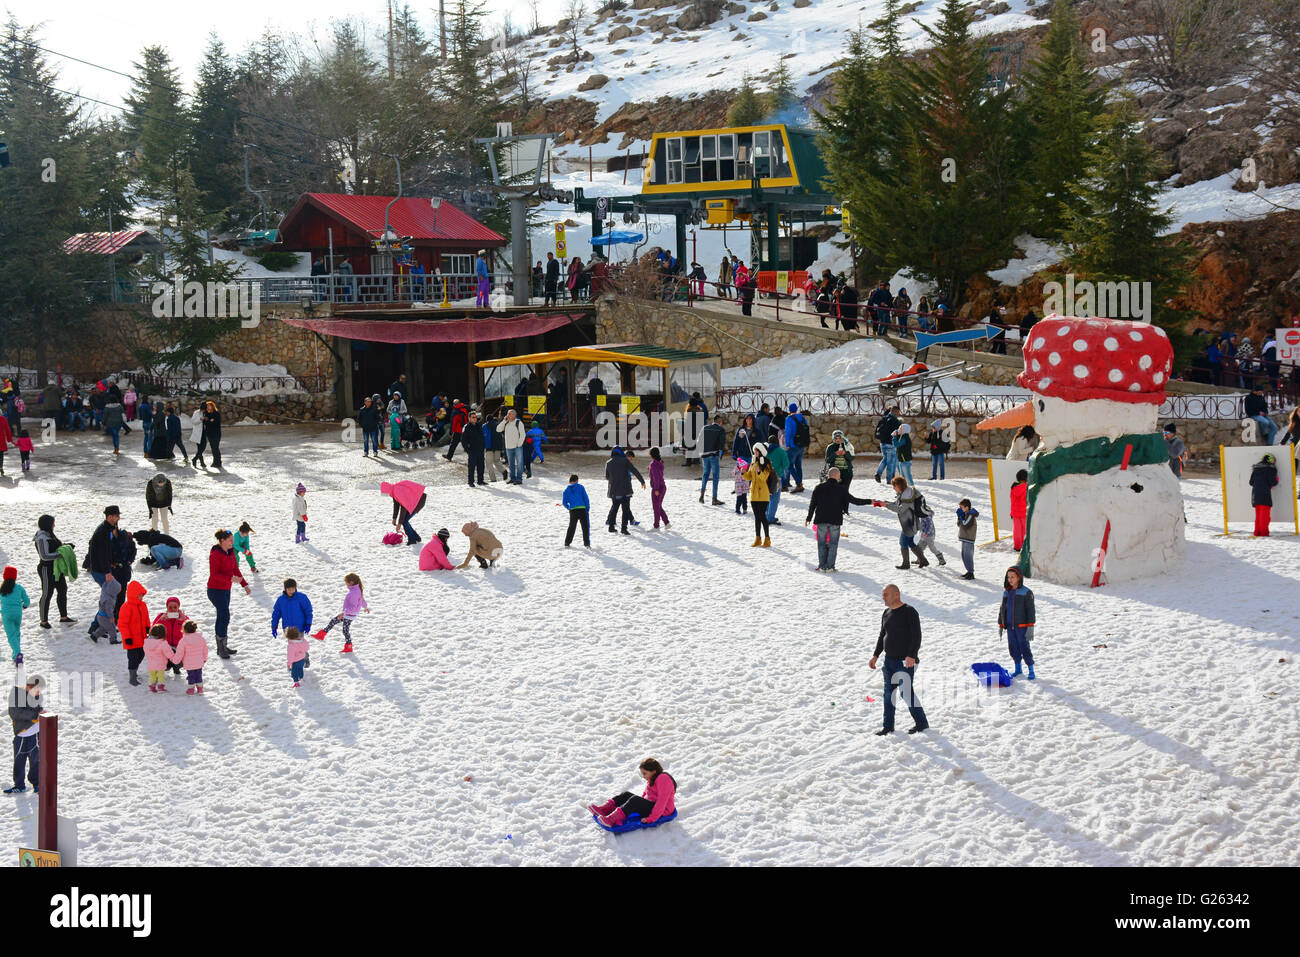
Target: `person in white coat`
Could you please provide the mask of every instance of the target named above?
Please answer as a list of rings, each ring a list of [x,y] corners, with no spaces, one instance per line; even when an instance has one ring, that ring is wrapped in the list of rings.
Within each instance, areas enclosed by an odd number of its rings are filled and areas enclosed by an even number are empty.
[[[505,418],[497,424],[496,431],[502,434],[509,470],[508,484],[523,485],[523,470],[525,430],[523,422],[518,419],[515,409],[510,409]]]
[[[1006,460],[1028,461],[1031,454],[1037,449],[1040,442],[1040,438],[1032,425],[1024,425],[1016,434],[1006,455]]]

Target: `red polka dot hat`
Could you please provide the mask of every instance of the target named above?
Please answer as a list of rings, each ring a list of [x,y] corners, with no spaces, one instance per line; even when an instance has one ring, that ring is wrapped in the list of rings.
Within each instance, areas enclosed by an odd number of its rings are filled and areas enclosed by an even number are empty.
[[[1165,331],[1151,324],[1115,319],[1050,316],[1033,325],[1023,346],[1025,369],[1017,378],[1019,384],[1040,394],[1075,402],[1096,399],[1133,403],[1162,404],[1172,365],[1173,351]]]

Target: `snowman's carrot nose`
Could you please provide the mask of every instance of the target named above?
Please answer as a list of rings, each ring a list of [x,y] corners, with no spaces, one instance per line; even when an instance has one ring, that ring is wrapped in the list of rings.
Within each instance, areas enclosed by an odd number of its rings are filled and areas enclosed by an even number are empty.
[[[977,430],[1013,429],[1035,424],[1035,415],[1032,401],[1026,401],[1016,406],[981,421],[976,426]]]

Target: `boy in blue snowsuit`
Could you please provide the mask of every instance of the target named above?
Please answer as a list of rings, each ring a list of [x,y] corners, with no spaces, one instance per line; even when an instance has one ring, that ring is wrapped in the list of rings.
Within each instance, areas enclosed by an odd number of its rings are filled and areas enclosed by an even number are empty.
[[[290,627],[296,627],[302,635],[310,634],[310,629],[313,619],[313,608],[307,595],[297,590],[297,585],[295,579],[289,578],[283,581],[283,593],[274,602],[271,627],[273,639],[277,637],[279,627],[283,625],[286,630]],[[308,654],[303,660],[304,667],[310,666],[310,658]]]
[[[524,452],[525,456],[525,472],[527,477],[531,478],[531,463],[534,458],[544,464],[544,456],[541,449],[542,444],[547,438],[535,419],[533,426],[525,434]]]

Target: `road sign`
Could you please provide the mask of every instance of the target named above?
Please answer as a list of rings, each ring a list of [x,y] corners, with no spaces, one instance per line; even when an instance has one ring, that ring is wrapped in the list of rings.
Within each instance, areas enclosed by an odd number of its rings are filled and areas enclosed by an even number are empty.
[[[557,259],[563,260],[567,258],[567,248],[565,236],[565,227],[563,223],[557,223],[555,227],[555,235],[556,255]]]
[[[1300,365],[1300,328],[1286,327],[1276,329],[1275,333],[1276,349],[1276,355],[1279,362],[1285,365]]]
[[[596,201],[596,210],[597,218],[602,220],[607,217],[608,205],[608,199],[605,197],[598,197]]]
[[[986,323],[983,327],[975,327],[938,334],[916,333],[918,351],[925,349],[933,345],[938,345],[995,338],[1002,330],[1000,328]]]
[[[61,867],[60,854],[56,851],[51,851],[27,848],[19,848],[19,867]]]

